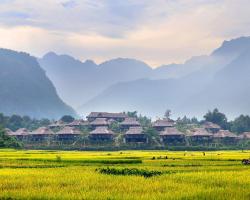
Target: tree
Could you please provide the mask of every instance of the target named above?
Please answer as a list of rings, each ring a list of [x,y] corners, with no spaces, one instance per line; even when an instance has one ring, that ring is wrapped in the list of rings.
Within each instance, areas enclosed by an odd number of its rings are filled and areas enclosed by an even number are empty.
[[[15,138],[8,135],[6,133],[2,127],[0,127],[0,148],[19,148],[23,145],[22,144],[18,142]]]
[[[61,122],[62,121],[66,123],[70,123],[74,121],[75,120],[74,117],[73,117],[69,115],[65,115],[61,118]]]
[[[20,127],[24,127],[23,122],[23,120],[21,116],[17,115],[13,115],[9,118],[8,123],[8,128],[10,128],[12,130],[16,130],[20,128]]]
[[[149,127],[151,124],[151,119],[150,119],[145,116],[140,115],[138,118],[138,120],[142,127]]]
[[[232,122],[231,123],[231,131],[239,133],[247,132],[250,131],[250,116],[246,115],[247,116],[241,115]]]
[[[171,114],[171,110],[169,109],[167,109],[164,114],[164,116],[165,118],[170,119]]]
[[[227,118],[226,115],[220,112],[219,111],[216,107],[211,113],[211,111],[207,111],[209,112],[205,114],[204,117],[206,121],[214,123],[220,126],[224,129],[226,129],[228,126]]]
[[[137,111],[132,111],[134,112],[129,111],[126,113],[124,113],[128,115],[128,117],[132,117],[137,118]]]

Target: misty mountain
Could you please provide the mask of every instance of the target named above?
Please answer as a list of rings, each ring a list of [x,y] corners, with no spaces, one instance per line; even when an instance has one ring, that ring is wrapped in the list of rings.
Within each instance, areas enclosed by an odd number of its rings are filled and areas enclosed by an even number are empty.
[[[250,108],[249,104],[250,100],[250,44],[248,49],[243,52],[229,64],[217,73],[211,83],[204,88],[203,91],[198,94],[199,98],[189,100],[190,108],[197,111],[201,111],[205,108],[207,109],[211,109],[215,107],[219,107],[223,111],[227,113],[231,118],[240,114],[250,114]]]
[[[4,49],[0,49],[0,111],[7,115],[15,114],[24,115],[28,115],[32,117],[43,118],[41,117],[52,118],[56,118],[60,117],[65,114],[75,115],[73,109],[68,106],[59,98],[53,85],[51,81],[47,77],[44,70],[40,67],[36,59],[25,53],[21,53],[9,50]]]
[[[216,56],[197,56],[190,59],[182,64],[178,64],[164,65],[155,69],[153,69],[148,65],[143,62],[134,59],[122,58],[113,59],[102,63],[98,65],[89,60],[82,62],[68,55],[58,55],[52,52],[50,52],[42,58],[38,60],[40,64],[45,70],[48,76],[52,81],[56,87],[59,94],[63,100],[77,108],[90,100],[94,97],[98,95],[106,89],[114,84],[121,82],[125,82],[148,78],[153,80],[175,78],[181,78],[192,74],[195,72],[199,72],[202,68],[202,73],[206,73],[206,77],[202,79],[204,81],[211,77],[216,72],[226,64],[230,59],[225,60],[224,57]]]
[[[143,79],[130,82],[121,82],[113,85],[85,104],[81,107],[80,112],[84,113],[90,110],[107,110],[111,111],[132,110],[137,110],[141,113],[151,116],[156,116],[163,115],[164,111],[169,108],[173,110],[176,116],[182,116],[185,114],[189,116],[197,116],[201,117],[207,110],[217,107],[230,116],[234,117],[242,113],[249,114],[250,110],[249,104],[250,100],[250,55],[249,51],[250,47],[250,38],[243,37],[235,40],[225,42],[209,56],[202,57],[195,63],[202,63],[196,70],[185,76],[167,80],[155,80]],[[181,65],[173,65],[172,68],[179,67]]]
[[[60,96],[68,103],[76,107],[81,105],[100,93],[107,88],[112,85],[118,82],[123,81],[130,81],[142,78],[148,77],[152,69],[146,64],[140,61],[134,59],[120,58],[114,59],[97,65],[92,61],[88,60],[84,62],[77,60],[70,56],[66,55],[58,55],[54,53],[50,52],[42,58],[38,60],[40,64],[45,70],[48,76],[52,81],[56,87]]]

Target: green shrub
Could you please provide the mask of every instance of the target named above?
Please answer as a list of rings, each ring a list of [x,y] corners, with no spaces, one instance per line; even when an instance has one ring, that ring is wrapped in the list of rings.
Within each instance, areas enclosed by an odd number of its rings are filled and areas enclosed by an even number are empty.
[[[146,178],[162,175],[162,172],[154,170],[147,170],[134,168],[128,169],[130,168],[115,169],[117,168],[101,168],[96,170],[103,174],[114,175],[121,175],[125,176],[128,175],[133,175],[142,176]]]

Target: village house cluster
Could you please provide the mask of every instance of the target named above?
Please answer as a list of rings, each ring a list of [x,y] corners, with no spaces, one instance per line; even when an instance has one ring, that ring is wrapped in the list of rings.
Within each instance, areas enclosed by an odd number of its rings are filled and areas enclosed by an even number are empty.
[[[131,117],[123,113],[93,112],[92,112],[87,116],[87,120],[76,120],[68,124],[61,121],[58,121],[46,127],[41,127],[33,131],[30,131],[24,128],[21,128],[14,132],[9,129],[5,129],[8,135],[16,137],[18,140],[36,142],[41,142],[50,139],[63,142],[74,141],[82,135],[82,128],[88,129],[88,137],[89,141],[100,142],[112,142],[118,134],[111,130],[111,126],[115,123],[119,126],[122,136],[123,143],[148,143],[149,139],[144,126],[143,128],[137,118]],[[159,119],[153,122],[150,126],[152,128],[157,132],[162,144],[172,144],[180,146],[182,145],[217,144],[233,145],[242,140],[250,140],[250,132],[247,132],[240,135],[237,135],[227,130],[222,130],[220,126],[210,122],[203,123],[200,127],[191,129],[184,133],[180,131],[176,128],[176,122],[168,118],[162,118],[164,119]]]

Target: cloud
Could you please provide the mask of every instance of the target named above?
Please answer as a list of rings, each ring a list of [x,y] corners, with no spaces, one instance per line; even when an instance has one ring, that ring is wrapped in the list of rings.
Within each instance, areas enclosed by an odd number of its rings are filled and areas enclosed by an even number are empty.
[[[247,0],[241,0],[237,1],[233,0],[176,0],[105,0],[101,1],[95,0],[45,0],[41,1],[27,0],[5,0],[0,2],[0,45],[3,47],[25,50],[40,56],[47,51],[52,50],[62,53],[69,53],[81,59],[91,58],[100,62],[115,57],[133,57],[138,59],[142,59],[155,66],[172,62],[182,62],[193,55],[208,54],[224,40],[243,35],[250,35],[249,24],[250,26],[250,15],[249,10],[250,2]],[[18,35],[22,36],[23,40],[21,41]]]

